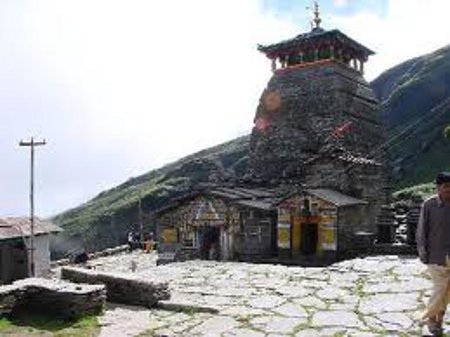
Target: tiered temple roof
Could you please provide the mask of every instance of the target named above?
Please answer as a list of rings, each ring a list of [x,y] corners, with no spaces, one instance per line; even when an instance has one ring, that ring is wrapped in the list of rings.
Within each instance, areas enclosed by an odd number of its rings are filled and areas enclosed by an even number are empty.
[[[365,58],[374,54],[374,52],[346,35],[337,29],[327,31],[321,28],[314,28],[313,30],[307,33],[300,34],[293,38],[276,43],[264,46],[265,45],[258,45],[258,50],[266,54],[270,59],[277,57],[287,55],[291,53],[303,50],[313,49],[319,46],[326,46],[331,45],[338,46],[342,48],[350,49],[354,54],[363,56]]]
[[[373,51],[352,39],[343,33],[336,29],[328,31],[320,27],[321,20],[319,16],[319,7],[317,2],[315,2],[314,21],[314,28],[309,32],[297,35],[296,37],[273,44],[264,46],[258,44],[258,50],[264,53],[268,58],[272,60],[272,71],[276,71],[294,67],[304,67],[319,63],[330,62],[339,62],[349,67],[354,69],[362,74],[364,70],[364,62],[368,61],[368,56],[373,55]]]

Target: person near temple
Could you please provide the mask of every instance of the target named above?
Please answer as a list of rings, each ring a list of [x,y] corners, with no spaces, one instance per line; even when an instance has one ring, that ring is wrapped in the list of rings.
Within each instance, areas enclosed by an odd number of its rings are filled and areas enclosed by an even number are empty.
[[[149,253],[153,252],[154,242],[154,237],[152,232],[150,232],[146,237],[144,245],[146,254],[147,253]]]
[[[442,325],[447,306],[450,301],[450,196],[450,172],[441,172],[436,177],[436,184],[437,194],[425,200],[422,206],[416,236],[418,253],[421,261],[426,264],[433,284],[432,293],[422,317],[426,322],[428,328],[432,334],[439,335],[442,331]]]
[[[135,240],[135,233],[132,231],[134,230],[130,230],[127,235],[127,242],[129,247],[129,251],[133,251],[136,247]]]

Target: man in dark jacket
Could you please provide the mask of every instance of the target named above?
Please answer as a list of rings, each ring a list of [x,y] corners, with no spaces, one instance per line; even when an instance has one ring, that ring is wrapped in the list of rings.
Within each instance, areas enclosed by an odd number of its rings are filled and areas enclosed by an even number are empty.
[[[438,334],[442,332],[442,324],[447,305],[450,301],[450,192],[450,172],[440,172],[436,178],[437,194],[429,198],[423,203],[417,229],[417,247],[420,260],[426,264],[432,280],[433,288],[431,296],[423,315],[423,319],[427,319],[427,324],[430,331],[434,334]]]

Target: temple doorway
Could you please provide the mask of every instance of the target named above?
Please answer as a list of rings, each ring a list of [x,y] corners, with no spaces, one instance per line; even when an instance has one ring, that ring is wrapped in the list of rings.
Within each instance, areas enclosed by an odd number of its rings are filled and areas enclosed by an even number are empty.
[[[200,237],[200,258],[207,260],[219,260],[220,256],[220,227],[217,226],[205,225],[202,230]]]
[[[318,224],[316,223],[304,223],[301,227],[301,250],[302,254],[306,255],[310,255],[315,254],[317,249],[318,233]]]

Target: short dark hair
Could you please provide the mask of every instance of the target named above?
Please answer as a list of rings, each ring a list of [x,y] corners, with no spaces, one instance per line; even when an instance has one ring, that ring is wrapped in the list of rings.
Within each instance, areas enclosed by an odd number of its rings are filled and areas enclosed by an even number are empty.
[[[437,174],[436,179],[435,181],[437,185],[439,185],[443,183],[447,183],[450,182],[450,172],[441,172]]]

